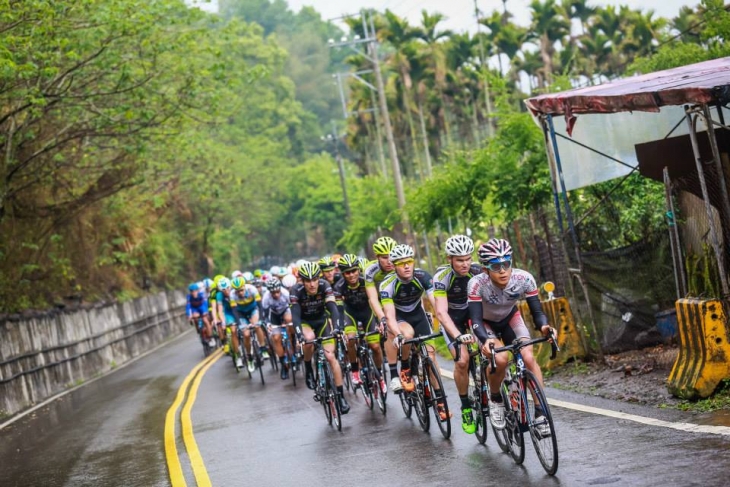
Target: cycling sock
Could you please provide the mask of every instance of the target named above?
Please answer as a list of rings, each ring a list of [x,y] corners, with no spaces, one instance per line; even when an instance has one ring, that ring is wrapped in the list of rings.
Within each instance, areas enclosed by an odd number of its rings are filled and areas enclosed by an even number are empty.
[[[468,394],[463,395],[459,395],[461,402],[461,408],[464,409],[471,408],[471,402],[469,398]]]
[[[284,356],[280,356],[282,357],[279,357],[280,364],[283,365],[286,363],[286,357]]]
[[[389,365],[390,373],[391,377],[397,377],[398,375],[398,373],[397,364],[391,364],[393,365]]]
[[[535,417],[545,416],[541,406],[540,405],[536,405],[534,408]]]
[[[309,361],[304,361],[305,368],[307,373],[313,373],[312,365],[311,360]]]
[[[352,362],[350,363],[351,367],[351,371],[354,372],[360,371],[359,370],[359,364],[356,360],[356,362]]]
[[[343,397],[344,392],[343,390],[343,386],[337,386],[337,392],[340,397]]]
[[[401,370],[406,370],[410,369],[410,365],[408,360],[401,360]]]
[[[493,402],[498,403],[503,403],[501,393],[491,393],[490,391],[490,400]]]

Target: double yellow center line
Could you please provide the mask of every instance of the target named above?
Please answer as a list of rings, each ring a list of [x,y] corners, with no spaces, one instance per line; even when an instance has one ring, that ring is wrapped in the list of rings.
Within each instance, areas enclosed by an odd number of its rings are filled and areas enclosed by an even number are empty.
[[[194,437],[191,416],[192,407],[195,401],[200,383],[207,370],[223,355],[222,350],[218,349],[208,357],[199,363],[185,378],[179,389],[175,400],[167,411],[165,425],[165,452],[172,487],[186,487],[187,485],[180,462],[177,449],[175,428],[178,409],[185,399],[187,392],[187,399],[181,413],[180,419],[183,439],[190,461],[197,485],[207,487],[212,485]]]

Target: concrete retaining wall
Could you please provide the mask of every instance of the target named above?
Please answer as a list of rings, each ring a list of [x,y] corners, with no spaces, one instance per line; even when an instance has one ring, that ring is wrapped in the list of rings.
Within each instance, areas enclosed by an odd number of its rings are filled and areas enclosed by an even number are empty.
[[[189,328],[184,317],[185,295],[180,292],[164,292],[123,303],[99,305],[71,312],[53,311],[29,318],[9,319],[0,322],[0,419],[24,410],[63,390],[81,383],[124,363],[159,344],[164,340],[175,336]]]

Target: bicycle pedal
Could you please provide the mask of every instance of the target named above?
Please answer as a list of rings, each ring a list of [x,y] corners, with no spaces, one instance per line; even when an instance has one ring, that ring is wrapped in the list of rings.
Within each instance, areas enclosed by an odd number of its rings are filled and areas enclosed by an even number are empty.
[[[314,401],[316,402],[320,402],[320,398],[319,396],[315,394],[313,397]]]

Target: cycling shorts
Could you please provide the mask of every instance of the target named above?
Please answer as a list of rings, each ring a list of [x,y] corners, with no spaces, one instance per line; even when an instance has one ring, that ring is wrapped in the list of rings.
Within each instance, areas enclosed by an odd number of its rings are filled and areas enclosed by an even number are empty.
[[[331,323],[327,316],[314,320],[310,319],[305,322],[303,320],[300,326],[312,329],[316,337],[328,336],[332,334],[332,328]],[[335,344],[334,339],[330,339],[322,342],[324,344]]]
[[[369,316],[365,315],[352,315],[349,313],[345,312],[345,324],[344,332],[349,335],[357,333],[357,324],[360,323],[362,328],[365,333],[370,333],[376,331],[379,326],[374,313],[370,311]],[[367,343],[380,343],[380,335],[372,335],[367,337]]]
[[[469,319],[468,310],[453,310],[449,309],[448,314],[451,319],[460,333],[461,334],[469,333]],[[442,325],[440,329],[443,336],[448,347],[452,347],[456,338],[451,336]]]
[[[524,321],[518,308],[515,306],[507,317],[497,322],[492,322],[484,319],[484,326],[487,331],[499,336],[504,344],[512,344],[516,338],[525,339],[530,339],[531,335]]]
[[[289,310],[287,310],[280,314],[277,314],[273,312],[269,312],[269,323],[277,327],[291,322],[291,314]],[[288,315],[290,320],[286,321],[284,317]]]
[[[396,318],[399,323],[404,322],[410,325],[414,331],[414,337],[424,336],[432,333],[431,325],[425,311],[422,307],[417,307],[414,311],[408,312],[403,312],[396,309]]]
[[[258,318],[258,308],[254,307],[252,309],[244,310],[237,310],[239,317],[239,327],[243,328],[251,324],[251,322]]]
[[[199,307],[191,307],[190,309],[191,315],[195,315],[196,314],[200,316],[205,316],[208,312],[208,311],[207,307],[201,306]]]

